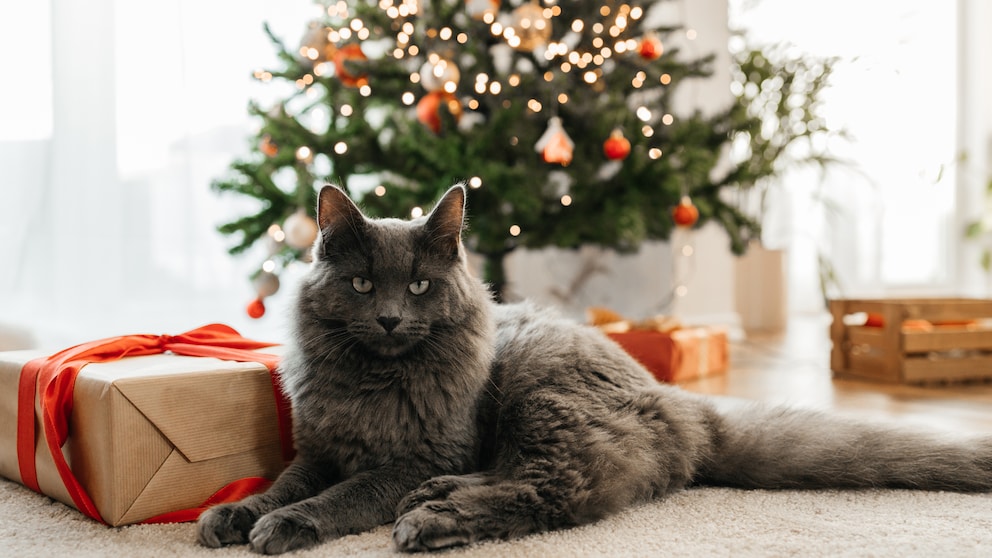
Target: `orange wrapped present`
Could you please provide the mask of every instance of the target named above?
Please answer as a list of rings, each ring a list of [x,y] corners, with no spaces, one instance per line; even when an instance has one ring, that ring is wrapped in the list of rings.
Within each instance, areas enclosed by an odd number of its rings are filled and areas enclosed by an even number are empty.
[[[270,344],[245,339],[227,326],[214,324],[176,336],[132,335],[85,343],[46,357],[34,351],[0,352],[0,475],[73,506],[90,517],[114,526],[146,521],[163,522],[195,520],[205,505],[235,500],[264,488],[292,456],[289,409],[274,372],[278,358]]]
[[[658,380],[670,383],[676,383],[725,372],[729,362],[728,337],[725,330],[717,327],[702,326],[684,327],[675,317],[657,316],[641,321],[627,320],[607,309],[592,308],[587,312],[590,322],[598,327],[652,373]]]

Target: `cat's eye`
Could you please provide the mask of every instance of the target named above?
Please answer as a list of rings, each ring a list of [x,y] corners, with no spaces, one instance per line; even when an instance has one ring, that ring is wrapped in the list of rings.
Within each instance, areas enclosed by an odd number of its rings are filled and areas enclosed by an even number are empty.
[[[425,293],[429,288],[430,284],[429,280],[418,280],[410,283],[408,286],[410,292],[415,295],[420,295]]]
[[[360,276],[355,276],[352,280],[352,285],[355,290],[359,293],[364,294],[369,293],[373,289],[373,285],[372,281]]]

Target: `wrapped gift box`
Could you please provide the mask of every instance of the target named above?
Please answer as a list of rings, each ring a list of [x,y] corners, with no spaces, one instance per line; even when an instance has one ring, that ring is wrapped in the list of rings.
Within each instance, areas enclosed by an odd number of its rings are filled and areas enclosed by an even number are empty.
[[[690,327],[667,331],[635,330],[619,333],[606,333],[609,337],[618,343],[632,356],[653,373],[658,380],[671,383],[676,383],[725,372],[728,365],[728,338],[725,330],[713,327]]]
[[[197,507],[229,483],[251,477],[276,478],[288,457],[280,435],[280,419],[277,407],[285,407],[284,401],[277,402],[272,378],[266,364],[166,353],[127,357],[85,365],[80,369],[71,394],[72,409],[68,417],[68,437],[61,449],[69,468],[105,523],[114,526],[140,522],[161,514]],[[24,484],[18,446],[18,388],[25,363],[45,355],[34,351],[0,352],[0,475]],[[35,395],[35,456],[38,490],[78,509],[50,451],[42,418],[41,393]],[[278,353],[278,347],[269,347],[259,352]]]

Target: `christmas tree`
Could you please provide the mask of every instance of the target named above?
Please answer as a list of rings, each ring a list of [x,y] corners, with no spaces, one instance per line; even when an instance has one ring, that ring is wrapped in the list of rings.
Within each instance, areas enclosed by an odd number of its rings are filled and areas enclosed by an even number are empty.
[[[658,2],[563,0],[545,2],[485,0],[342,0],[323,4],[322,17],[310,23],[298,49],[289,48],[267,29],[283,67],[255,72],[258,80],[295,82],[295,92],[275,107],[251,106],[249,110],[262,121],[251,156],[233,163],[230,175],[214,183],[215,190],[247,195],[262,201],[260,211],[219,227],[223,233],[241,235],[231,252],[236,254],[265,238],[272,254],[254,280],[260,296],[250,314],[262,312],[261,299],[278,288],[277,270],[288,262],[305,257],[317,233],[312,213],[318,188],[330,182],[346,188],[373,215],[401,217],[421,215],[449,185],[463,180],[469,188],[471,219],[465,243],[486,260],[485,277],[499,294],[504,283],[502,257],[517,247],[601,245],[632,252],[646,239],[667,239],[675,226],[698,226],[712,219],[727,229],[732,251],[739,254],[761,230],[758,216],[741,208],[733,191],[750,189],[780,172],[788,162],[826,160],[813,139],[826,131],[817,113],[817,97],[829,74],[829,63],[782,57],[745,49],[736,54],[735,101],[716,115],[693,114],[677,118],[671,113],[673,94],[684,82],[709,76],[713,56],[685,60],[668,39],[686,31],[675,25],[652,23],[651,10]]]

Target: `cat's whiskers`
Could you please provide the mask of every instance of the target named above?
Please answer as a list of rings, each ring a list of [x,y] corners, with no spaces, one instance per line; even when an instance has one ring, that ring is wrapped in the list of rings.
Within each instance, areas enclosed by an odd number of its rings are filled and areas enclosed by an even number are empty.
[[[343,345],[343,343],[348,341],[349,335],[343,331],[325,331],[318,335],[305,340],[301,343],[301,347],[305,349],[312,349],[316,348],[323,350],[334,349]],[[325,346],[327,341],[335,343],[329,347]]]
[[[344,356],[347,355],[351,348],[357,344],[357,340],[345,330],[341,329],[335,329],[331,330],[323,330],[319,334],[303,340],[300,344],[301,348],[306,352],[316,351],[324,356],[320,362],[320,366],[324,367],[332,356],[337,355],[333,365],[337,365]]]

